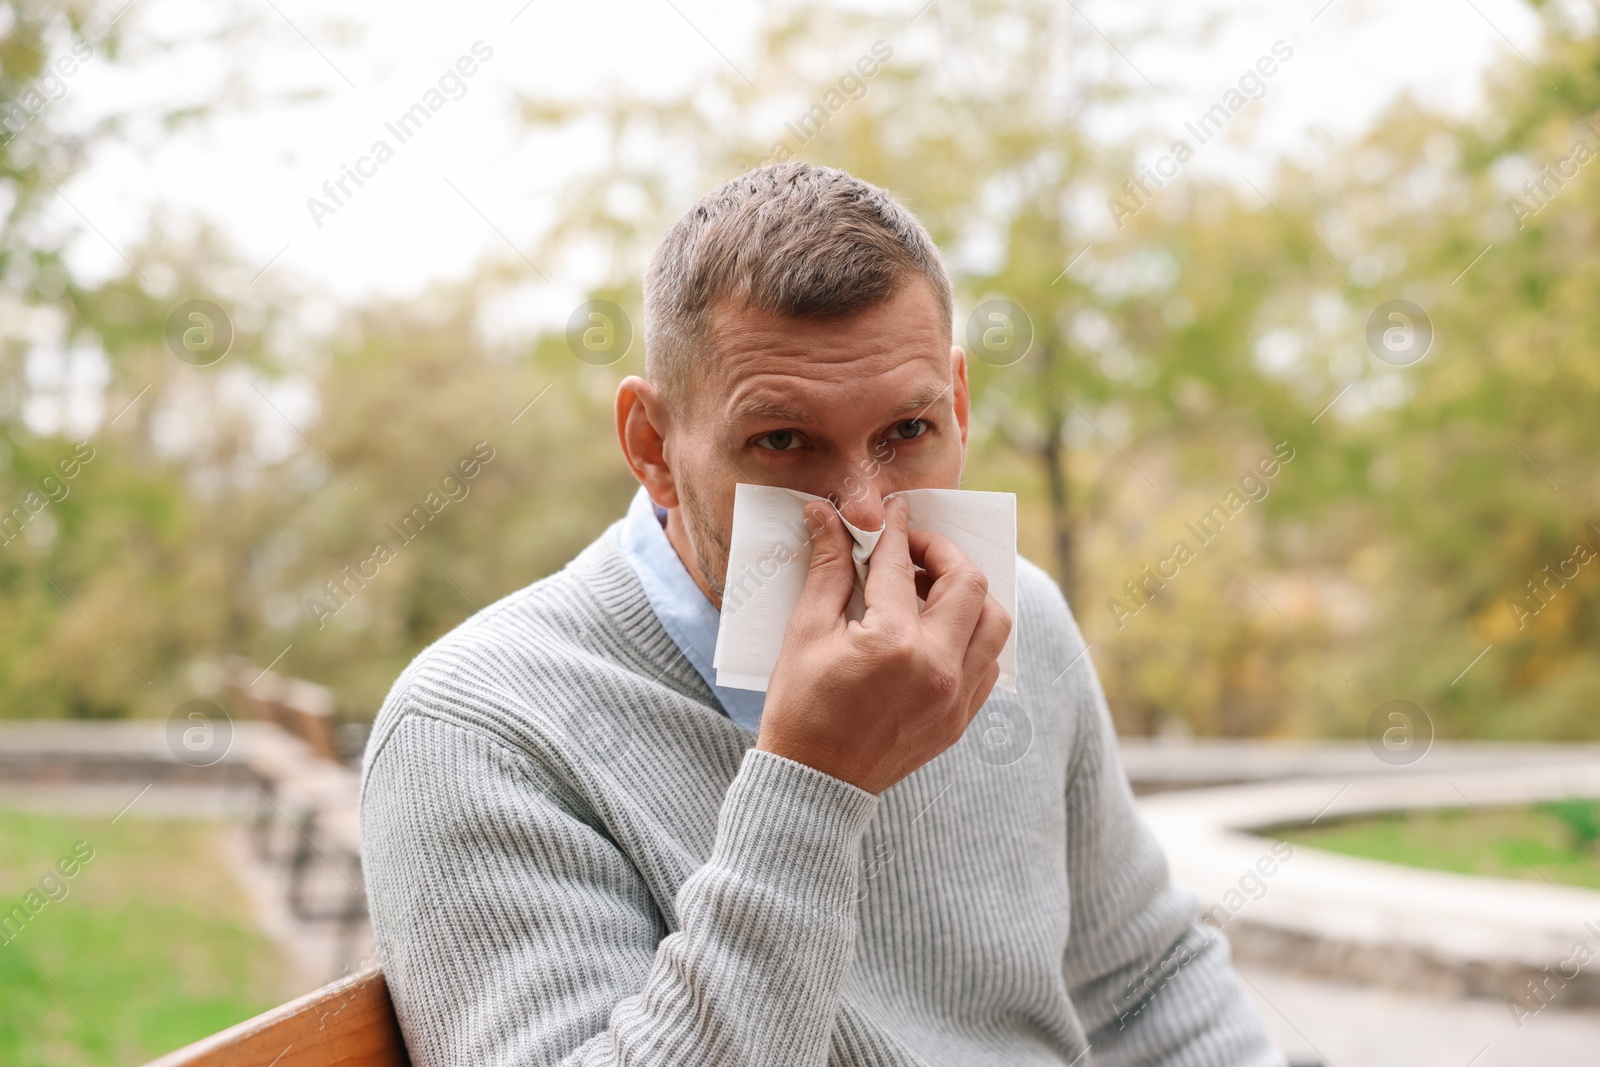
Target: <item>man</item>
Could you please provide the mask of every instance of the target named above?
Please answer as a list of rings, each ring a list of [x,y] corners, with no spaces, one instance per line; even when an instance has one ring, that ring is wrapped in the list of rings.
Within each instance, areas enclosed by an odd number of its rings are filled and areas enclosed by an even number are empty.
[[[625,459],[642,486],[629,512],[562,570],[479,613],[420,655],[397,682],[379,715],[365,759],[362,812],[366,875],[381,959],[415,1064],[716,1065],[1280,1065],[1241,993],[1222,937],[1193,921],[1194,899],[1170,884],[1163,855],[1135,811],[1100,688],[1074,620],[1052,580],[1019,559],[1019,691],[994,695],[998,655],[1013,625],[977,570],[947,538],[907,530],[904,503],[881,498],[905,488],[960,486],[970,410],[964,353],[952,345],[950,281],[926,230],[883,191],[838,171],[793,162],[756,169],[707,196],[673,226],[646,274],[646,374],[618,387],[615,422]],[[807,507],[814,548],[805,587],[767,693],[717,688],[712,663],[737,482],[779,485],[830,498],[858,528],[884,530],[864,582],[865,617],[845,620],[856,579],[841,513],[825,502]]]

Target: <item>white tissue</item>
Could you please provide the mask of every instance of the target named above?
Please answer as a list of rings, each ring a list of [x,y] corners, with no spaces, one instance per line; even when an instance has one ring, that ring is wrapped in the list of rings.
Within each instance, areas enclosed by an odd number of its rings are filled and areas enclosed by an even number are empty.
[[[765,692],[779,656],[788,620],[798,605],[810,567],[811,545],[804,517],[805,503],[823,498],[784,488],[740,483],[736,488],[732,535],[713,665],[718,686]],[[1014,625],[999,658],[999,690],[1016,692],[1017,658],[1016,526],[1014,494],[940,489],[919,489],[890,494],[884,501],[898,497],[907,501],[909,529],[941,533],[955,543],[988,578],[989,592],[1011,615]],[[845,521],[855,543],[852,553],[859,582],[846,613],[850,619],[861,620],[865,609],[862,594],[870,557],[883,531],[864,531]]]

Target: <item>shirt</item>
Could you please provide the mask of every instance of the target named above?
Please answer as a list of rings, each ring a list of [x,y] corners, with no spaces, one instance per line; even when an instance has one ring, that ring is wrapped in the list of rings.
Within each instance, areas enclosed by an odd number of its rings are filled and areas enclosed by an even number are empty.
[[[685,658],[691,663],[733,722],[757,735],[764,704],[765,692],[716,686],[713,659],[721,615],[690,574],[665,533],[666,510],[655,505],[642,485],[638,490],[622,523],[620,542],[622,554],[638,576],[652,610]]]

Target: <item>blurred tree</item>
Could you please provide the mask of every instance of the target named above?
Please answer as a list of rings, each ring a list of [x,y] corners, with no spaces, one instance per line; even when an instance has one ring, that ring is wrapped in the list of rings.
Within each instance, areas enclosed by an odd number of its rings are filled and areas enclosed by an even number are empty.
[[[1322,232],[1349,235],[1355,255],[1379,276],[1349,313],[1356,332],[1380,301],[1407,298],[1425,310],[1434,331],[1433,349],[1415,366],[1389,367],[1371,358],[1324,429],[1347,441],[1344,477],[1317,490],[1366,527],[1345,523],[1345,550],[1377,610],[1362,640],[1372,679],[1392,695],[1415,694],[1456,736],[1596,737],[1593,703],[1600,677],[1600,413],[1597,406],[1600,264],[1596,243],[1600,138],[1600,48],[1592,27],[1566,24],[1569,12],[1552,5],[1541,10],[1547,30],[1537,66],[1513,57],[1495,75],[1482,113],[1454,122],[1402,105],[1327,171],[1285,176],[1313,193]]]

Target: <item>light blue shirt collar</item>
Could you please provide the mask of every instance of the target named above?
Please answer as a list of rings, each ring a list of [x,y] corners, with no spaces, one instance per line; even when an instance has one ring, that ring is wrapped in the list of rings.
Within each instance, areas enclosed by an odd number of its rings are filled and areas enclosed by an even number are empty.
[[[621,527],[620,545],[623,555],[637,573],[651,607],[659,621],[714,694],[731,720],[753,734],[758,733],[765,693],[757,691],[717,687],[713,662],[720,614],[693,579],[667,537],[664,527],[667,512],[655,506],[642,485],[635,495]]]

